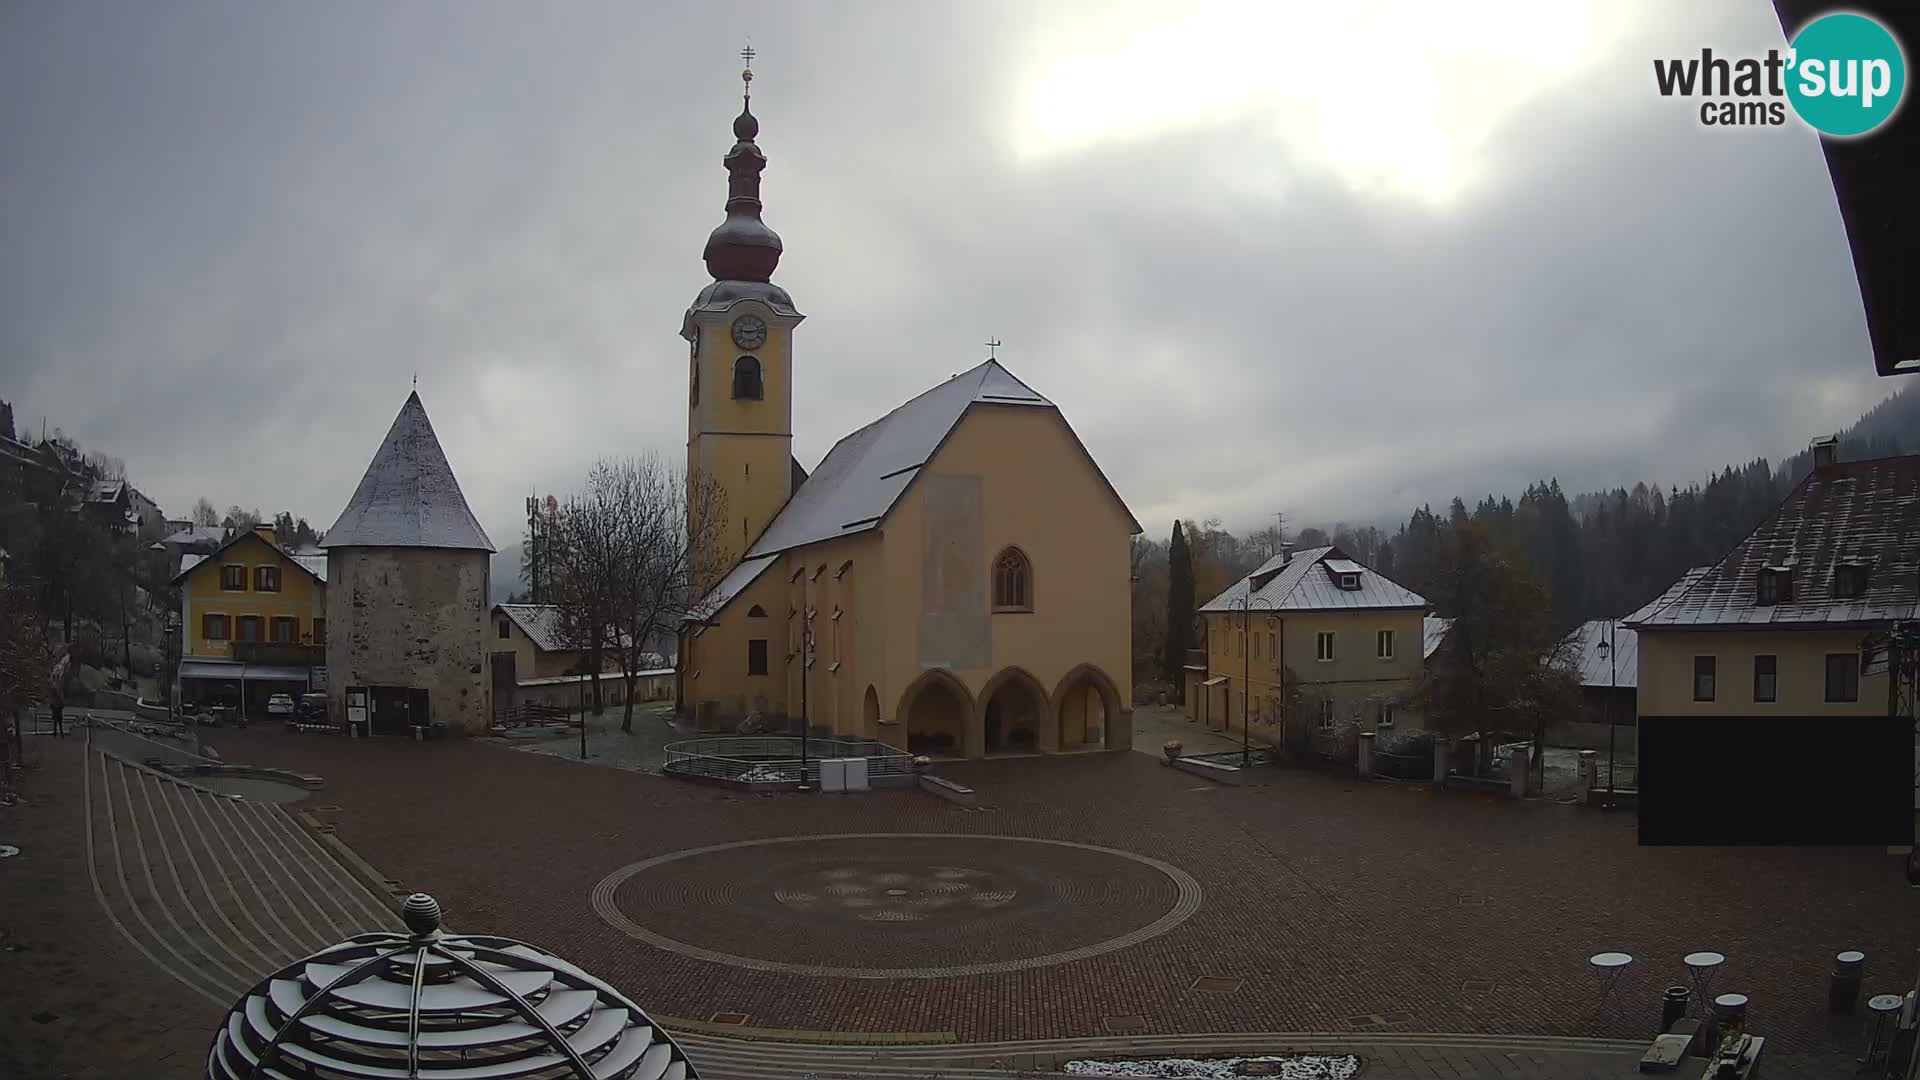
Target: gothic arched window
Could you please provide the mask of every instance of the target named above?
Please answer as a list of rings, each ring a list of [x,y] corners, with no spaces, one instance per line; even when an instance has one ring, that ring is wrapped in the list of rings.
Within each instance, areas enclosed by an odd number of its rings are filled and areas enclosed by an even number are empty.
[[[760,362],[754,356],[742,355],[735,361],[733,383],[733,398],[759,400],[763,398],[763,388]]]
[[[993,608],[997,611],[1031,611],[1033,606],[1032,593],[1033,586],[1031,565],[1027,557],[1016,547],[1007,547],[996,557],[993,569]]]

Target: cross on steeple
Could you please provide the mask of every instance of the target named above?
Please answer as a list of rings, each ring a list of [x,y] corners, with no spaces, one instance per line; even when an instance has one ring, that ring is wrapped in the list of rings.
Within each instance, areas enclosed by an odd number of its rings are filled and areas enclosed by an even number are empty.
[[[997,359],[997,348],[1003,344],[997,337],[985,343],[990,348],[990,359]]]
[[[751,45],[750,41],[740,52],[745,65],[742,72],[743,86],[743,97],[750,97],[752,79],[751,62],[757,54]]]

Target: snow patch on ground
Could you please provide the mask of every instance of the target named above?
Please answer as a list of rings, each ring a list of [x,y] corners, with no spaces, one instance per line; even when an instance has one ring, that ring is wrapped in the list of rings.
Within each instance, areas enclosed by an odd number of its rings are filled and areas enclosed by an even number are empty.
[[[1261,1056],[1208,1059],[1175,1058],[1118,1060],[1079,1059],[1066,1063],[1062,1070],[1069,1075],[1096,1077],[1151,1078],[1155,1080],[1230,1080],[1234,1078],[1255,1076],[1276,1077],[1282,1080],[1348,1080],[1358,1074],[1361,1061],[1354,1055],[1269,1055]]]

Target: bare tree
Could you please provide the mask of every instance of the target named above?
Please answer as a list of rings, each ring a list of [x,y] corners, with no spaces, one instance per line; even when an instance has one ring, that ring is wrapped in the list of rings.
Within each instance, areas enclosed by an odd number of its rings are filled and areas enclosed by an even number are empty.
[[[195,503],[190,515],[191,524],[198,526],[218,526],[221,522],[221,515],[217,507],[203,495]]]
[[[725,490],[712,478],[698,473],[690,476],[650,455],[637,459],[603,460],[589,473],[584,491],[568,500],[548,524],[549,595],[560,609],[563,630],[575,647],[585,650],[597,714],[604,710],[599,678],[609,652],[618,660],[625,692],[622,731],[631,732],[635,688],[639,673],[657,665],[656,648],[672,634],[679,620],[696,608],[716,569],[731,563],[731,552],[724,550]]]

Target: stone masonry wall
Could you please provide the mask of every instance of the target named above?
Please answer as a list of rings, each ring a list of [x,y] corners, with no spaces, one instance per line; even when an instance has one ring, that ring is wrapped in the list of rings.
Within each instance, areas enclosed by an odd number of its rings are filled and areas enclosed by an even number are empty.
[[[407,686],[427,689],[433,721],[446,724],[451,734],[478,734],[487,730],[490,718],[485,646],[488,606],[488,554],[481,551],[416,548],[354,548],[328,551],[328,695],[334,715],[345,716],[345,692],[348,686]]]

